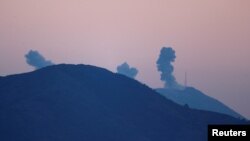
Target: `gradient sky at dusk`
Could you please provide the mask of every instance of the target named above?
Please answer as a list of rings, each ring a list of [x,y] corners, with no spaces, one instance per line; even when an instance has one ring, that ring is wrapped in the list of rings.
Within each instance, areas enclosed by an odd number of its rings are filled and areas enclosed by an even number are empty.
[[[142,82],[154,88],[164,86],[160,79],[160,73],[157,72],[156,63],[161,47],[166,46],[172,46],[176,52],[175,75],[180,83],[183,83],[185,71],[188,75],[188,85],[196,87],[207,94],[221,101],[245,116],[250,118],[250,45],[250,0],[0,0],[0,76],[18,73],[26,72],[34,70],[25,63],[24,55],[31,49],[36,50],[55,63],[71,63],[76,64],[81,63],[94,65],[104,67],[112,71],[116,71],[116,66],[126,61],[132,66],[138,68],[139,72],[137,79]]]

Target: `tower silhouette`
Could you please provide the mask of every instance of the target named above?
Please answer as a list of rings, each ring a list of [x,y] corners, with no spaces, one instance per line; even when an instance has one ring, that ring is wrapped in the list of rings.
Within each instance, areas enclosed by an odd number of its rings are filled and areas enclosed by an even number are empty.
[[[184,82],[184,86],[187,87],[187,72],[185,72]]]

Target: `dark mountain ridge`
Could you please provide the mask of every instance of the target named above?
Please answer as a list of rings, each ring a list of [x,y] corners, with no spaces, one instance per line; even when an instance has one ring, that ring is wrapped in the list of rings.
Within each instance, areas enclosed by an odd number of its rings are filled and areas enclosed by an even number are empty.
[[[192,87],[187,87],[183,90],[169,89],[160,88],[156,89],[156,91],[168,99],[169,99],[181,105],[187,105],[191,108],[208,111],[216,112],[221,113],[232,116],[236,118],[240,118],[244,119],[245,117],[236,112],[229,107],[224,104],[216,99],[213,98]]]
[[[175,141],[184,140],[189,141],[193,140],[200,141],[207,140],[207,124],[249,124],[248,122],[221,114],[190,109],[176,104],[160,95],[150,88],[134,80],[119,74],[115,74],[105,69],[87,65],[67,65],[63,64],[44,68],[28,73],[8,76],[0,78],[0,140],[17,141],[47,141],[51,140],[56,141],[80,141],[84,140],[91,141],[97,141],[101,140],[108,141],[164,141],[168,140]]]

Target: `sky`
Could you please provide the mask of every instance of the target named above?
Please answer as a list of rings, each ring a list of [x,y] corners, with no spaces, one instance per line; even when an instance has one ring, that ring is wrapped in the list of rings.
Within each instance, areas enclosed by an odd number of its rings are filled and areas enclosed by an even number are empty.
[[[46,59],[51,60],[55,63],[85,64],[89,64],[106,68],[114,72],[119,64],[126,62],[131,66],[136,67],[139,71],[136,79],[148,85],[153,88],[163,87],[163,83],[160,80],[160,74],[157,70],[156,63],[161,48],[165,46],[173,48],[176,52],[176,59],[174,63],[175,68],[174,73],[179,83],[184,83],[185,71],[187,74],[187,82],[189,86],[192,86],[217,99],[248,118],[250,118],[250,72],[250,0],[41,0],[0,0],[0,74],[1,76],[32,71],[32,67],[26,64],[24,55],[31,49],[39,51]]]

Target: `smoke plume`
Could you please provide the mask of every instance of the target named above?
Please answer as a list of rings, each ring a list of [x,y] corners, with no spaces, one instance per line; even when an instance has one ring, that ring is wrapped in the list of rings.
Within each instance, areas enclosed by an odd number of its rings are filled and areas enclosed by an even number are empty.
[[[119,66],[117,66],[117,73],[119,73],[127,76],[131,78],[135,78],[136,74],[137,76],[138,70],[136,68],[132,67],[130,67],[126,62],[124,63]]]
[[[37,51],[30,50],[25,56],[27,64],[28,64],[36,69],[40,69],[40,68],[48,66],[53,65],[53,63],[51,61],[47,60]]]
[[[175,78],[173,74],[174,68],[172,64],[171,63],[175,61],[176,56],[175,55],[175,51],[170,47],[163,47],[160,52],[159,58],[158,59],[156,63],[157,63],[158,72],[159,70],[161,73],[161,80],[165,82],[164,88],[175,88],[179,87],[179,84],[177,83]]]

